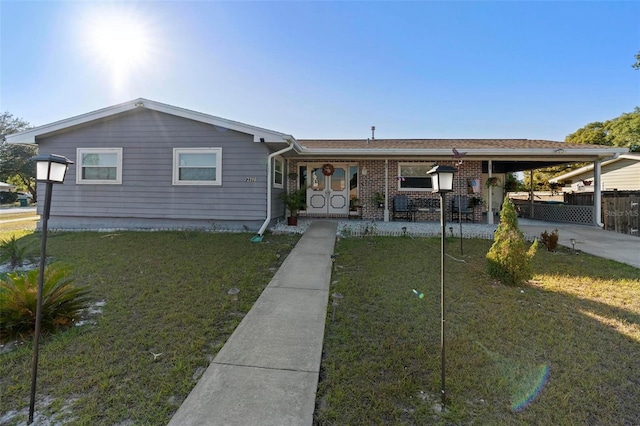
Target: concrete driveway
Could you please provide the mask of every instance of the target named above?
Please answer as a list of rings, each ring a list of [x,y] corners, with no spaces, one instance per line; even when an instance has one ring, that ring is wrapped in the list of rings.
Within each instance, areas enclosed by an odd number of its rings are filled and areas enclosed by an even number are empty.
[[[551,222],[546,222],[521,218],[518,219],[519,226],[525,234],[538,235],[545,231],[551,232],[558,228],[559,238],[558,243],[568,248],[572,248],[571,239],[575,239],[575,249],[591,254],[631,265],[640,268],[640,237],[609,231],[593,226],[579,225]]]

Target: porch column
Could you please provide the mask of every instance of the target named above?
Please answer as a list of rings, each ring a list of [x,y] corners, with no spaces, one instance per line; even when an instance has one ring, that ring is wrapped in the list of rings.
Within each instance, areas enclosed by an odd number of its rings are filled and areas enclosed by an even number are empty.
[[[534,217],[534,171],[532,168],[530,171],[530,208],[529,217],[533,219]]]
[[[493,207],[492,202],[493,204],[492,195],[492,187],[488,185],[484,185],[487,189],[488,193],[488,200],[487,223],[490,224],[494,224]],[[490,180],[492,176],[492,160],[488,160],[488,180]]]
[[[389,198],[388,183],[388,159],[385,159],[385,197],[384,218],[384,222],[389,222],[389,203],[388,196]]]
[[[602,227],[604,226],[601,220],[601,212],[602,208],[601,199],[601,164],[599,160],[594,161],[594,179],[593,183],[594,187],[594,206],[593,213],[594,217],[593,219],[596,226]]]

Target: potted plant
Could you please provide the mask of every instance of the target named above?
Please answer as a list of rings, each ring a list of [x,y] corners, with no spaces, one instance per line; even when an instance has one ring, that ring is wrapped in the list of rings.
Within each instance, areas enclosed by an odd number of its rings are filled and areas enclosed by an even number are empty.
[[[355,209],[361,206],[359,198],[354,196],[350,200],[350,209],[354,210]]]
[[[493,176],[488,178],[486,183],[487,187],[491,188],[492,187],[499,186],[500,184],[500,179],[497,177]]]
[[[280,197],[283,201],[287,208],[289,212],[288,223],[289,226],[297,226],[297,221],[298,213],[300,209],[304,208],[306,201],[306,193],[307,189],[308,188],[304,187],[290,192],[284,192],[280,194]]]
[[[350,199],[349,206],[349,216],[361,217],[362,213],[361,208],[362,210],[362,206],[359,198],[355,196],[354,196]]]
[[[377,192],[373,194],[372,200],[379,208],[383,208],[384,207],[385,199],[384,194],[380,193],[381,192]]]
[[[469,208],[475,209],[475,208],[483,205],[484,203],[483,199],[480,197],[472,197],[469,199],[468,206]]]

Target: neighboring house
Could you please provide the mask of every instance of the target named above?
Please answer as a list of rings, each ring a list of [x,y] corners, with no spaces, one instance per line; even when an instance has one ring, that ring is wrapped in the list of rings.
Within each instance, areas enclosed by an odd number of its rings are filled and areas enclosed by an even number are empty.
[[[621,191],[632,190],[640,190],[640,154],[634,154],[633,153],[620,155],[616,158],[601,163],[601,171],[600,190],[607,191],[617,190]],[[564,192],[594,192],[594,166],[591,164],[550,179],[548,182],[562,184]]]
[[[16,188],[15,186],[4,182],[0,182],[0,192],[14,192]]]
[[[455,194],[483,198],[490,223],[502,203],[504,173],[575,162],[598,162],[605,158],[626,153],[626,149],[548,141],[520,139],[485,140],[481,139],[415,139],[297,140],[290,135],[144,99],[132,101],[7,136],[7,141],[13,143],[38,143],[40,154],[58,154],[73,160],[63,185],[55,186],[49,226],[60,229],[126,228],[172,228],[248,229],[262,234],[269,225],[285,217],[285,209],[278,196],[281,191],[307,187],[307,199],[302,214],[317,217],[347,217],[355,201],[361,206],[359,212],[364,219],[389,220],[393,211],[392,200],[395,195],[407,195],[421,207],[418,220],[438,220],[439,214],[433,204],[438,198],[432,193],[431,180],[426,173],[435,163],[458,166]],[[371,200],[377,192],[384,195],[382,209]],[[482,209],[475,209],[474,220],[482,217]],[[462,154],[454,159],[454,148]]]
[[[4,182],[0,182],[0,204],[7,203],[15,201],[16,197],[16,196],[11,193],[15,192],[16,187],[13,185]]]

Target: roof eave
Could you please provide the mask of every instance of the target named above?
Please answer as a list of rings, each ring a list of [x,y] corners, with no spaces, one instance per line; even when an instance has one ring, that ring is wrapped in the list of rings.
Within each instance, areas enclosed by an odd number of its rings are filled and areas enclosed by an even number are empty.
[[[548,149],[522,148],[516,149],[512,148],[492,149],[469,149],[465,152],[467,157],[500,157],[507,156],[512,157],[517,155],[543,157],[552,157],[560,162],[566,157],[568,161],[573,161],[572,158],[577,156],[584,158],[606,158],[628,152],[627,148],[612,148],[608,147],[601,149],[566,149],[560,152],[556,149]],[[318,149],[303,147],[299,154],[315,156],[328,156],[347,155],[356,156],[360,155],[373,156],[419,156],[452,157],[452,150],[448,148],[444,149],[410,149],[360,148],[316,148]]]
[[[216,126],[218,126],[253,135],[254,142],[289,143],[290,140],[295,140],[292,135],[282,133],[202,113],[173,106],[141,98],[137,99],[84,114],[37,127],[26,131],[6,136],[7,143],[15,143],[36,144],[38,137],[96,120],[141,108],[145,108]]]

